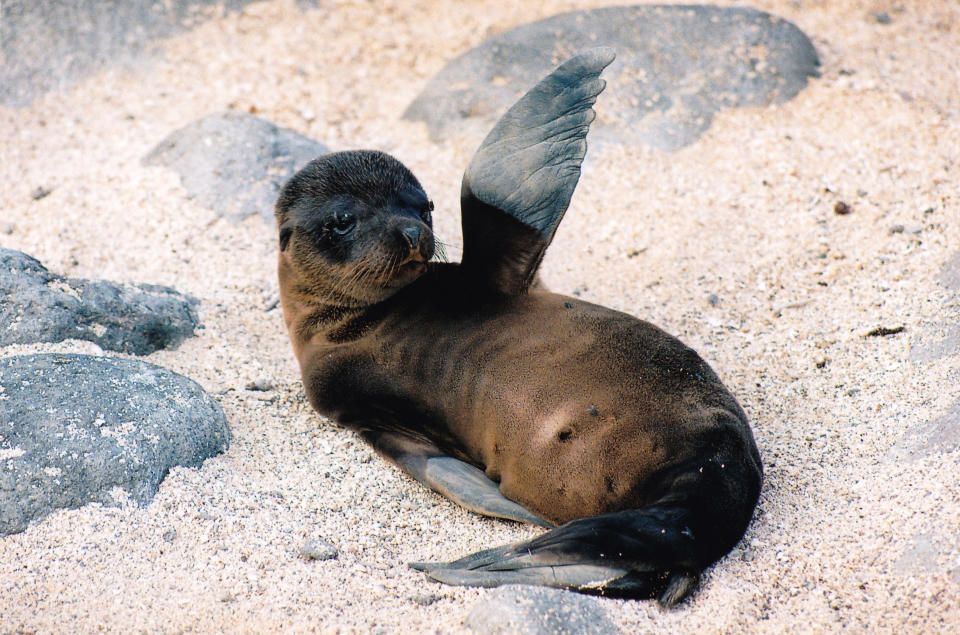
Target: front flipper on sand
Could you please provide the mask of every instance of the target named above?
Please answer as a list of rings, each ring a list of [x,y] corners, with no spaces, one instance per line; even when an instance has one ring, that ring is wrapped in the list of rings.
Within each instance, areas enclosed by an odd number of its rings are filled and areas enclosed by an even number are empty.
[[[549,527],[553,526],[502,494],[497,483],[493,481],[479,468],[453,457],[444,455],[441,449],[426,440],[415,440],[405,436],[386,432],[366,432],[363,436],[379,453],[392,461],[410,476],[431,489],[467,509],[482,515]]]
[[[592,107],[606,83],[598,76],[615,58],[611,48],[596,48],[574,56],[541,81],[508,110],[485,139],[472,159],[463,179],[461,199],[464,246],[463,266],[498,291],[512,295],[526,292],[565,212],[580,176],[580,167],[586,153],[586,136],[595,115]]]
[[[415,477],[439,493],[470,510],[483,515],[533,524],[551,528],[550,524],[515,502],[506,498],[500,491],[498,485],[486,476],[483,471],[467,463],[448,456],[437,456],[426,459],[421,475]]]

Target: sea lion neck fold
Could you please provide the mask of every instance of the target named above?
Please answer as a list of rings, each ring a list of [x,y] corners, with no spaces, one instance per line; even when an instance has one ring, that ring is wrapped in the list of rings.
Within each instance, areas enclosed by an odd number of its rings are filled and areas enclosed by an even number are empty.
[[[309,341],[316,339],[330,340],[329,333],[333,332],[345,321],[363,312],[367,306],[332,292],[302,279],[281,252],[278,269],[281,289],[281,305],[286,325],[290,334],[297,355]]]

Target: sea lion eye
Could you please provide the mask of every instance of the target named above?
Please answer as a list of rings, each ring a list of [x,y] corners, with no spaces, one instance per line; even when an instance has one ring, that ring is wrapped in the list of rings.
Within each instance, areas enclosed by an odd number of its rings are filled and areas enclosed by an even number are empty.
[[[333,219],[330,224],[332,231],[339,236],[343,236],[351,232],[356,224],[356,219],[354,215],[346,212],[339,212],[335,214]]]

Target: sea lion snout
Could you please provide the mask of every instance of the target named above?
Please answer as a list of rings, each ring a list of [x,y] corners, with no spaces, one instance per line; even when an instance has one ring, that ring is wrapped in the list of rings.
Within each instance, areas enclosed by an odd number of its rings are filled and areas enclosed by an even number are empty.
[[[398,249],[403,255],[393,272],[389,286],[393,287],[404,286],[423,275],[427,269],[426,263],[430,260],[434,252],[434,240],[430,227],[422,222],[399,215],[394,222],[394,232]]]
[[[415,226],[409,226],[401,229],[401,233],[411,250],[419,249],[419,244],[421,232],[419,227]]]
[[[395,220],[394,232],[398,238],[400,249],[409,253],[401,264],[412,262],[424,263],[430,260],[434,254],[435,246],[432,230],[426,223],[412,218],[398,215]]]

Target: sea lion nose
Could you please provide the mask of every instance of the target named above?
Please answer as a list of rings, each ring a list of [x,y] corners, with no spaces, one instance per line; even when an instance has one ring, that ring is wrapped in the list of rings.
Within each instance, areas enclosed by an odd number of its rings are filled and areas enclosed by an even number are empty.
[[[418,248],[420,240],[421,231],[419,227],[415,225],[411,225],[401,229],[401,233],[406,241],[410,249],[414,250]]]

